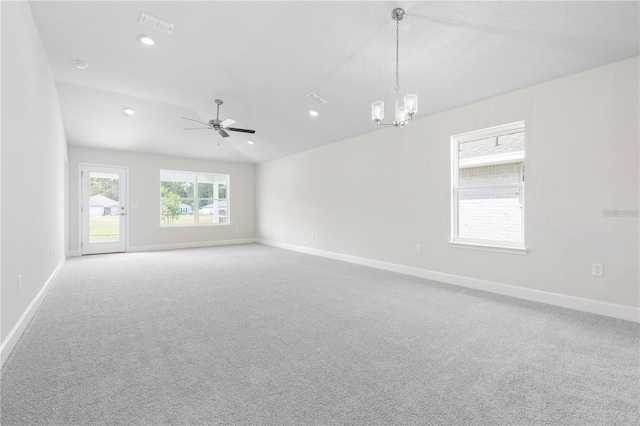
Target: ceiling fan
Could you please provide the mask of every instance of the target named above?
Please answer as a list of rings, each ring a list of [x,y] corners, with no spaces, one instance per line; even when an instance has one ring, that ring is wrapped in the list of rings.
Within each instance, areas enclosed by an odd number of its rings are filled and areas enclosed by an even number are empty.
[[[185,130],[210,129],[216,130],[222,137],[229,137],[228,131],[247,133],[254,134],[256,130],[244,129],[240,128],[228,127],[235,123],[235,120],[231,119],[219,120],[219,109],[221,104],[222,106],[223,101],[219,99],[215,99],[215,103],[217,104],[217,110],[216,119],[209,120],[209,122],[204,122],[186,117],[181,117],[181,118],[203,124],[208,127],[185,128]]]

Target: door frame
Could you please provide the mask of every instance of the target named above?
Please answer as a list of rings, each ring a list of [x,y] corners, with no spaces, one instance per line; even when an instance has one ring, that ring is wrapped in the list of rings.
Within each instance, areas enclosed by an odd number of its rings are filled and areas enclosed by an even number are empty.
[[[83,205],[83,193],[82,189],[83,183],[82,171],[83,167],[108,167],[124,169],[125,175],[125,195],[124,200],[121,201],[125,207],[126,214],[124,219],[125,245],[125,252],[128,252],[129,248],[129,167],[121,165],[83,162],[78,162],[77,178],[78,180],[78,203],[77,207],[78,223],[78,238],[77,245],[80,256],[84,256],[82,244],[84,219],[84,216],[82,211]]]

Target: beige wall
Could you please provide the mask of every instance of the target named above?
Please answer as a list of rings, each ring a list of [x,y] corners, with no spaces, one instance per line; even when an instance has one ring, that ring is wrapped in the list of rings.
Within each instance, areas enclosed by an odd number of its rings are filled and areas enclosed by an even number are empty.
[[[1,2],[2,113],[1,172],[1,335],[2,343],[34,300],[56,268],[63,261],[65,245],[64,231],[65,199],[66,142],[54,79],[29,7],[28,2]],[[22,289],[18,290],[18,275],[22,275]]]
[[[268,241],[338,253],[466,277],[633,307],[639,306],[639,218],[606,218],[602,209],[637,209],[639,205],[639,60],[634,58],[417,120],[403,129],[385,129],[317,149],[262,164],[257,167],[257,209],[258,237]],[[450,237],[450,136],[457,134],[513,122],[524,120],[526,128],[526,242],[529,252],[526,256],[454,248],[446,244]],[[592,277],[591,263],[604,263],[605,277]],[[416,253],[416,243],[422,244],[423,253]]]
[[[223,241],[249,239],[255,238],[255,164],[219,162],[116,151],[98,150],[74,147],[69,147],[69,249],[71,254],[79,254],[78,163],[85,163],[122,166],[128,167],[129,175],[128,241],[130,250],[142,250],[212,243]],[[230,174],[230,197],[231,225],[182,228],[160,228],[159,179],[161,169]],[[131,204],[136,204],[138,208],[131,208]]]

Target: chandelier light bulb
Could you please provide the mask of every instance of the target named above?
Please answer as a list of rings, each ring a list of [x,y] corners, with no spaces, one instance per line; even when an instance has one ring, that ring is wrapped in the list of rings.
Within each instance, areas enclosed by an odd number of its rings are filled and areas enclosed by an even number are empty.
[[[418,104],[417,95],[415,94],[409,94],[404,97],[404,107],[407,113],[410,115],[417,113],[418,109]]]
[[[400,124],[404,124],[403,122],[407,121],[408,119],[408,115],[406,110],[405,107],[398,107],[396,110],[396,123]]]
[[[376,101],[372,103],[372,119],[378,121],[383,119],[384,117],[384,102],[382,101]]]

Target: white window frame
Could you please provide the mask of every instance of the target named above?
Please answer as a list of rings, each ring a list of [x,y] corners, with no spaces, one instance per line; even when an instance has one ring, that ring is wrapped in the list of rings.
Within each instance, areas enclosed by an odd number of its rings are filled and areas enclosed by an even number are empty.
[[[210,172],[198,172],[178,170],[161,169],[159,175],[159,208],[160,216],[159,218],[160,228],[165,229],[178,229],[198,227],[206,227],[231,226],[231,209],[230,196],[231,178],[229,174],[216,173]],[[161,191],[162,185],[162,172],[173,172],[177,173],[190,174],[194,176],[194,206],[193,210],[194,220],[194,224],[185,224],[181,225],[169,224],[164,224],[162,220],[162,199],[163,199]],[[226,188],[226,198],[222,199],[218,198],[212,200],[222,200],[226,201],[226,205],[227,219],[225,223],[199,223],[199,209],[200,211],[199,202],[202,200],[210,200],[210,198],[198,198],[198,175],[218,176],[222,176],[226,178],[227,187]]]
[[[459,161],[459,145],[462,143],[506,135],[526,130],[524,121],[512,123],[451,136],[451,239],[448,244],[452,247],[501,252],[524,255],[528,251],[525,245],[525,197],[524,164],[526,158],[524,152],[498,154],[464,160]],[[521,220],[521,228],[522,242],[508,242],[489,240],[466,239],[458,237],[459,208],[458,204],[459,180],[459,167],[471,167],[512,163],[516,161],[522,161],[521,183],[517,184],[483,186],[482,189],[500,189],[516,187],[520,188]]]

